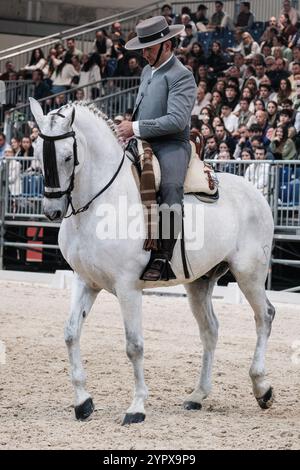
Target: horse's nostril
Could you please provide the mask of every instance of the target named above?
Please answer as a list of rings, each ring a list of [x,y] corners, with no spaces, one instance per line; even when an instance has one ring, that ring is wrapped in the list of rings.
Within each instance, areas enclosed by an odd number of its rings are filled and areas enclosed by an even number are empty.
[[[61,211],[57,211],[56,213],[56,217],[54,218],[61,218]]]

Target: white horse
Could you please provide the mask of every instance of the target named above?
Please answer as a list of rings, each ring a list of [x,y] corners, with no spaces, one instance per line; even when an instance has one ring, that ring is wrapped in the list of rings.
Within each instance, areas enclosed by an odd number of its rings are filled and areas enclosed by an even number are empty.
[[[191,278],[186,280],[183,270],[179,242],[175,248],[171,265],[178,279],[167,282],[147,283],[138,280],[149,259],[149,253],[143,250],[143,238],[102,237],[104,228],[99,222],[102,205],[114,208],[117,221],[126,218],[125,207],[119,205],[120,197],[126,200],[129,215],[132,207],[141,207],[141,199],[131,171],[131,162],[126,158],[109,122],[100,112],[79,103],[64,106],[58,112],[50,112],[46,117],[37,101],[30,99],[32,112],[41,131],[36,148],[36,156],[42,160],[46,186],[43,211],[50,220],[62,220],[59,236],[59,245],[63,255],[75,272],[70,313],[65,330],[65,339],[69,355],[72,380],[75,392],[75,414],[78,419],[86,419],[94,409],[91,395],[85,390],[86,378],[80,355],[80,338],[82,326],[99,292],[104,289],[118,297],[123,317],[126,339],[126,352],[133,366],[135,384],[133,400],[125,415],[123,425],[145,420],[144,402],[147,396],[143,367],[142,288],[166,285],[184,284],[187,292],[190,305],[199,327],[204,350],[201,375],[192,394],[187,397],[184,403],[185,409],[201,409],[203,400],[210,394],[213,358],[218,336],[218,322],[213,310],[212,293],[215,283],[229,268],[254,311],[257,335],[257,342],[250,372],[254,395],[262,409],[269,408],[273,401],[273,393],[265,372],[265,354],[275,310],[266,297],[265,286],[272,246],[273,230],[273,220],[269,206],[258,190],[242,178],[231,174],[219,174],[219,201],[214,204],[206,204],[191,196],[185,197],[185,203],[197,208],[203,216],[197,229],[203,237],[196,250],[187,250]],[[71,206],[76,210],[84,207],[84,211],[66,218],[70,214]],[[191,230],[186,221],[186,238],[190,240]],[[144,226],[142,211],[138,216],[138,225]],[[100,191],[101,193],[91,204],[87,205]]]

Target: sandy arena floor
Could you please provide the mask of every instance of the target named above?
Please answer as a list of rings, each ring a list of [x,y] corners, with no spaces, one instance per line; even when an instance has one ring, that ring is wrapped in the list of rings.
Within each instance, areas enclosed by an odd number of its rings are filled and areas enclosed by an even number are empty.
[[[88,377],[88,389],[92,394],[96,407],[92,420],[84,423],[75,421],[72,404],[73,392],[68,373],[68,359],[63,337],[64,323],[68,312],[69,292],[0,281],[0,339],[6,344],[6,364],[0,364],[0,449],[267,449],[300,449],[300,345],[296,362],[292,360],[294,342],[300,340],[300,307],[284,305],[278,306],[267,356],[267,366],[276,394],[276,401],[271,410],[261,411],[252,395],[248,373],[255,342],[255,331],[252,311],[246,306],[231,306],[216,302],[215,307],[220,323],[220,332],[213,377],[214,387],[201,412],[188,412],[182,409],[182,402],[195,383],[201,352],[197,327],[185,299],[144,296],[145,373],[150,395],[146,408],[147,415],[145,423],[129,427],[120,427],[123,414],[131,401],[133,376],[124,349],[123,327],[116,298],[104,293],[99,296],[86,323],[82,337],[82,351]]]

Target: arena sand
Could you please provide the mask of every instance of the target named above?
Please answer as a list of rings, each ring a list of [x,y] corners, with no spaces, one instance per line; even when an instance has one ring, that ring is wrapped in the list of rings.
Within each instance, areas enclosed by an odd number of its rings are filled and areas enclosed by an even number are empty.
[[[14,283],[0,282],[0,339],[6,344],[6,364],[0,364],[0,449],[233,449],[300,449],[300,355],[292,348],[300,338],[300,306],[278,305],[267,355],[267,368],[277,399],[269,411],[260,410],[252,394],[248,373],[256,339],[253,314],[249,307],[226,305],[217,301],[213,304],[221,324],[213,374],[213,389],[200,412],[187,412],[182,407],[182,402],[195,384],[202,352],[196,323],[188,307],[187,299],[151,296],[144,296],[145,366],[145,374],[150,393],[146,408],[146,421],[138,425],[120,427],[122,417],[131,400],[133,379],[131,367],[125,354],[123,326],[118,304],[114,297],[105,293],[100,294],[84,327],[81,344],[84,362],[88,377],[87,387],[94,399],[96,410],[89,422],[75,422],[73,405],[73,390],[69,379],[67,354],[63,337],[64,323],[68,313],[70,292],[66,290],[54,290],[43,287]]]

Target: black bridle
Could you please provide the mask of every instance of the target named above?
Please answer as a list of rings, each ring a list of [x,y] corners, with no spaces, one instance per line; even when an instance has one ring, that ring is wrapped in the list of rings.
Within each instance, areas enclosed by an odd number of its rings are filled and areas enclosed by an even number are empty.
[[[40,137],[44,140],[43,147],[43,159],[44,171],[45,187],[55,189],[60,188],[60,184],[57,166],[56,152],[55,145],[55,141],[65,139],[71,137],[74,139],[73,144],[73,169],[69,185],[67,189],[63,191],[62,190],[50,192],[44,190],[44,197],[51,199],[58,199],[67,194],[68,202],[68,207],[70,204],[72,211],[66,218],[76,215],[85,211],[89,208],[92,202],[109,188],[119,173],[124,162],[125,156],[125,150],[124,150],[122,159],[115,173],[108,183],[86,204],[80,208],[76,210],[75,209],[72,202],[72,192],[74,188],[75,174],[76,166],[79,164],[77,150],[77,142],[75,133],[72,129],[70,132],[57,136],[48,136],[40,132]],[[74,122],[75,109],[73,109],[71,124]],[[62,117],[66,117],[58,112],[57,114]]]

